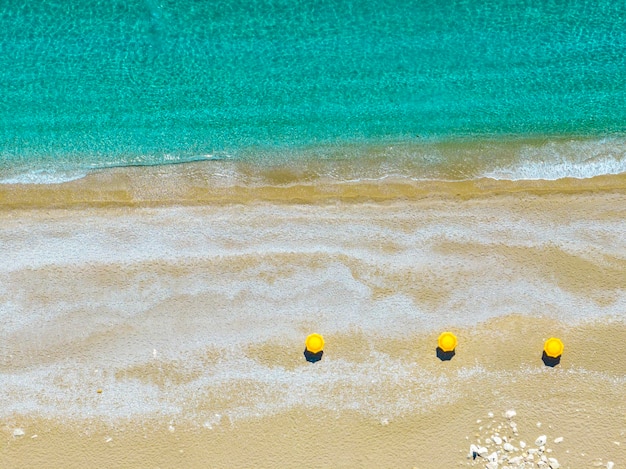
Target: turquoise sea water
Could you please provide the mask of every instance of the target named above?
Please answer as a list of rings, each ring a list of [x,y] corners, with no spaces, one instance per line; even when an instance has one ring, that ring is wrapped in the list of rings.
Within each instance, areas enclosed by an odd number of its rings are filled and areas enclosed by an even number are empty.
[[[44,0],[20,2],[0,0],[0,181],[53,182],[102,167],[183,162],[200,159],[242,159],[262,163],[276,159],[297,166],[301,158],[369,158],[408,161],[412,177],[470,177],[552,178],[568,175],[579,177],[626,171],[626,3],[603,0],[547,1],[359,1],[320,0],[313,2],[270,0],[194,1],[190,0]],[[465,150],[475,142],[488,142],[489,151]],[[503,156],[509,142],[530,142]]]

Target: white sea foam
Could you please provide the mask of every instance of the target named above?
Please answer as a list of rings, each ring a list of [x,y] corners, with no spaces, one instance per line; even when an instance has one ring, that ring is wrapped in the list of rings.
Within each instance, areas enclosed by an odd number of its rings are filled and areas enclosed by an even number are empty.
[[[602,175],[614,175],[626,172],[626,141],[619,139],[607,139],[598,141],[584,141],[576,140],[565,142],[552,142],[542,145],[527,145],[522,148],[515,162],[510,165],[486,171],[482,176],[500,180],[556,180],[564,178],[571,178],[584,179]]]
[[[66,162],[59,166],[55,166],[51,163],[47,163],[44,167],[37,167],[34,161],[31,167],[13,167],[8,166],[0,174],[0,184],[61,184],[86,177],[90,172],[128,166],[152,166],[156,164],[150,156],[139,156],[128,160],[99,161],[89,164],[83,163],[81,167],[74,167]],[[161,157],[160,164],[165,165],[203,161],[219,161],[231,159],[231,155],[223,154],[201,154],[184,157],[166,154]]]
[[[323,365],[310,365],[303,360],[293,369],[265,365],[244,355],[244,350],[236,348],[229,351],[223,349],[221,359],[207,366],[192,357],[180,362],[190,379],[180,383],[169,382],[164,387],[126,373],[103,373],[113,365],[106,356],[100,362],[104,369],[87,366],[82,361],[70,360],[50,366],[26,369],[18,373],[0,372],[3,387],[0,397],[0,418],[6,418],[16,414],[33,414],[47,418],[75,419],[96,418],[107,422],[146,417],[173,418],[201,425],[210,417],[217,427],[223,419],[214,420],[217,412],[231,422],[252,417],[265,417],[296,408],[308,408],[335,412],[352,411],[365,415],[391,419],[449,404],[465,394],[479,382],[520,382],[531,377],[551,376],[555,371],[535,364],[527,364],[513,370],[494,370],[477,363],[463,367],[450,374],[436,368],[417,368],[413,360],[400,359],[378,352],[368,352],[368,360],[355,362],[330,354],[323,358]],[[623,387],[626,379],[620,375],[576,367],[557,371],[574,379],[592,382],[601,388],[618,394]],[[199,409],[195,404],[196,397],[224,396],[236,389],[246,389],[239,398],[223,399],[209,408]],[[156,360],[156,367],[167,367],[167,363]]]
[[[339,183],[362,183],[401,179],[413,181],[444,181],[467,180],[486,177],[501,180],[556,180],[564,178],[586,179],[601,175],[612,175],[626,172],[626,140],[622,138],[607,138],[594,140],[572,140],[554,139],[543,142],[533,141],[526,143],[513,140],[471,141],[445,145],[428,143],[391,147],[383,154],[369,155],[367,145],[356,152],[351,148],[337,150],[336,158],[321,158],[316,154],[301,154],[297,148],[287,155],[268,152],[240,159],[224,154],[195,155],[187,158],[166,154],[161,161],[164,165],[205,161],[215,162],[206,174],[207,181],[212,187],[275,184],[273,178],[267,179],[274,169],[287,169],[294,179],[281,185],[308,183],[314,184],[317,177]],[[27,169],[9,168],[0,173],[0,184],[57,184],[85,177],[91,170],[102,170],[118,167],[147,165],[148,157],[138,157],[122,163],[118,161],[107,164],[94,164],[88,170],[48,167]]]
[[[367,359],[356,362],[329,351],[321,367],[310,367],[302,358],[303,335],[313,328],[331,338],[357,331],[371,337],[395,338],[454,327],[472,327],[492,318],[522,312],[530,317],[544,315],[572,322],[622,316],[626,308],[626,291],[595,286],[589,294],[567,287],[550,266],[537,261],[548,248],[615,272],[626,251],[621,237],[626,221],[616,209],[620,195],[611,195],[603,210],[557,219],[554,212],[526,211],[487,201],[452,209],[448,202],[431,201],[426,205],[399,203],[332,206],[267,205],[33,212],[3,217],[0,244],[4,250],[0,271],[0,353],[4,366],[0,374],[0,417],[22,412],[53,416],[128,417],[158,413],[176,416],[195,412],[195,393],[222,395],[245,388],[246,400],[227,408],[208,409],[200,424],[218,412],[227,420],[254,415],[267,415],[303,405],[333,411],[352,410],[386,419],[453,400],[476,380],[494,378],[485,368],[468,369],[453,381],[431,369],[416,373],[414,360],[389,357],[375,346],[363,351]],[[292,368],[251,358],[251,345],[287,347],[302,360]],[[185,379],[161,387],[149,379],[161,367],[171,367]],[[97,388],[104,388],[107,406],[98,401]],[[209,351],[218,351],[218,359],[200,359]],[[527,260],[516,254],[522,249],[534,256]],[[144,382],[131,371],[140,366]],[[108,370],[108,375],[92,373],[94,368]],[[523,374],[514,372],[509,378],[522,380]],[[397,386],[403,392],[385,393]]]
[[[16,174],[4,177],[0,177],[0,184],[59,184],[83,178],[89,173],[83,171],[61,171],[50,169],[40,169]]]

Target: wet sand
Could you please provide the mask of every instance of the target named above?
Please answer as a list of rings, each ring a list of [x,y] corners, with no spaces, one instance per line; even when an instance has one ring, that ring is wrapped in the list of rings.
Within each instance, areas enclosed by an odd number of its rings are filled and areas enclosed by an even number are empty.
[[[451,183],[409,181],[309,182],[276,172],[261,183],[217,183],[212,169],[199,165],[105,171],[59,186],[0,185],[0,243],[5,254],[0,273],[1,358],[0,367],[1,467],[420,467],[485,467],[467,457],[469,447],[506,421],[504,411],[515,409],[518,434],[509,438],[531,442],[544,433],[562,468],[602,467],[611,460],[617,469],[626,465],[626,176],[608,176],[585,180],[514,182],[486,180]],[[327,343],[322,361],[311,365],[303,357],[304,339],[309,332],[323,333]],[[561,337],[566,347],[559,366],[547,368],[541,360],[542,343],[551,336]],[[452,330],[460,340],[451,361],[440,361],[435,354],[436,338],[442,330]]]

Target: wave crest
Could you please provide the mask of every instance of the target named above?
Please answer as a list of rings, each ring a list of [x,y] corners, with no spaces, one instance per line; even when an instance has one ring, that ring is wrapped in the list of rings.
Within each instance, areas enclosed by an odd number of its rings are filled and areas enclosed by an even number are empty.
[[[626,173],[626,141],[616,139],[608,140],[584,141],[551,142],[544,145],[523,147],[520,151],[518,161],[508,166],[504,166],[484,173],[484,177],[500,180],[556,180],[566,178],[586,179],[603,175],[613,175]]]

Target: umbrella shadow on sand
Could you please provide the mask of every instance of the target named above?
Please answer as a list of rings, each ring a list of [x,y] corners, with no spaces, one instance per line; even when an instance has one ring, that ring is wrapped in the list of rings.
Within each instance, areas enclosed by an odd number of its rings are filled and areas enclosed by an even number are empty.
[[[544,351],[542,355],[542,360],[545,366],[554,367],[559,364],[561,359],[561,355],[560,355],[556,357],[551,357],[547,355],[545,351]]]
[[[321,360],[323,355],[323,350],[316,353],[314,353],[305,348],[304,353],[305,357],[308,362],[313,363],[317,362]]]
[[[455,350],[449,351],[445,351],[439,347],[437,347],[436,350],[436,356],[442,361],[447,361],[451,360],[454,356],[455,354]]]

